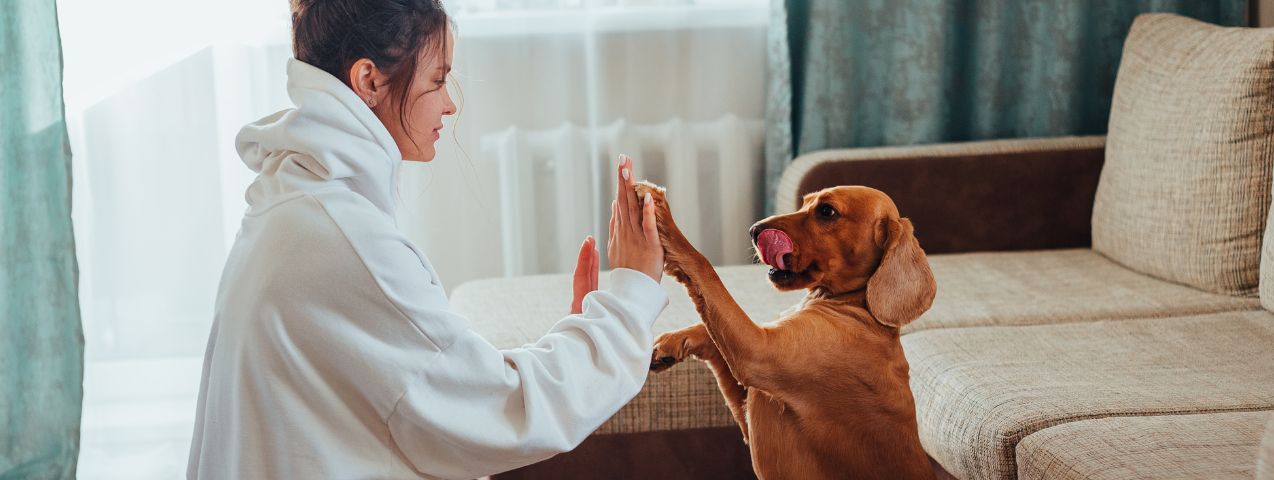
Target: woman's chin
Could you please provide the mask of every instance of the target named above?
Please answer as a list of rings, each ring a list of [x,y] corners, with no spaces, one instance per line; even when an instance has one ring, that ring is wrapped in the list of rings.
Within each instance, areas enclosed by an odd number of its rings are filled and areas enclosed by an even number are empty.
[[[403,161],[420,162],[430,162],[436,157],[436,150],[433,145],[433,141],[427,144],[422,144],[421,149],[417,151],[405,150],[403,153]]]
[[[434,152],[430,151],[421,154],[411,155],[405,155],[403,158],[404,161],[424,163],[430,162],[435,158]]]

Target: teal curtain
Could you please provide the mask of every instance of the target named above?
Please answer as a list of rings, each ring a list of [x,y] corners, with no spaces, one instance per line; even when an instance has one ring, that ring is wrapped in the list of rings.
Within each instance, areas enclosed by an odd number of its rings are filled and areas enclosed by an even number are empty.
[[[1124,39],[1135,16],[1147,12],[1172,12],[1220,25],[1245,26],[1248,0],[772,0],[768,52],[767,132],[766,147],[767,212],[773,212],[774,191],[783,168],[797,155],[821,149],[914,144],[988,139],[1097,134],[1105,133],[1115,78]]]
[[[0,423],[0,479],[74,478],[78,454],[82,395],[83,341],[77,291],[78,276],[71,220],[70,154],[62,95],[62,65],[60,41],[54,0],[0,0],[0,268]]]

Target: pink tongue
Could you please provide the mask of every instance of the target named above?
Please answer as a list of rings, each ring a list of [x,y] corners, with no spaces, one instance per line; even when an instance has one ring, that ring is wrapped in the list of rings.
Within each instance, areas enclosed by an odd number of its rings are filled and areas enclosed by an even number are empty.
[[[771,229],[766,229],[759,234],[757,238],[757,247],[763,262],[780,270],[787,270],[783,256],[793,251],[793,245],[789,236],[781,230]]]

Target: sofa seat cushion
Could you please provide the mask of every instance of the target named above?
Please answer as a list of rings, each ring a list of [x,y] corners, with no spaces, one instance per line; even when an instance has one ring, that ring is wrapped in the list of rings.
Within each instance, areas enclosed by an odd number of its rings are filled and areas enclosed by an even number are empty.
[[[518,347],[535,341],[566,315],[571,297],[571,276],[567,273],[478,280],[465,283],[455,289],[450,298],[453,309],[466,318],[474,330],[499,348]],[[624,433],[716,427],[734,427],[735,423],[717,387],[712,373],[703,362],[689,360],[657,375],[650,375],[641,393],[599,429],[598,433]],[[777,292],[766,280],[767,267],[756,265],[741,265],[717,268],[722,280],[750,317],[758,322],[768,322],[801,300],[805,292]],[[669,294],[669,304],[653,326],[656,334],[688,326],[700,321],[684,287],[666,275],[662,285]],[[599,275],[599,285],[605,289],[608,275]]]
[[[1016,252],[994,252],[934,255],[928,258],[939,288],[931,310],[904,328],[904,333],[937,328],[1007,325],[1031,325],[1114,319],[1133,319],[1261,309],[1259,299],[1215,294],[1157,279],[1126,269],[1088,248]],[[570,274],[552,274],[478,280],[458,286],[450,295],[452,307],[470,321],[475,329],[500,348],[520,346],[535,340],[565,315],[571,294]],[[805,292],[779,292],[770,285],[765,274],[768,267],[761,265],[717,266],[717,272],[732,295],[755,322],[762,323],[776,319],[778,315],[800,301]],[[666,276],[662,285],[669,294],[670,304],[655,324],[656,333],[677,329],[700,321],[683,287]],[[603,288],[608,276],[599,275]]]
[[[1077,421],[1044,429],[1024,437],[1016,448],[1019,479],[1200,479],[1252,479],[1255,473],[1256,461],[1266,421],[1274,416],[1271,411],[1252,411],[1203,414],[1105,418]]]
[[[986,325],[1026,325],[1113,319],[1143,318],[1259,308],[1257,299],[1212,294],[1148,277],[1120,267],[1089,249],[1022,252],[937,255],[928,257],[938,283],[938,295],[930,311],[904,329],[905,333],[926,329]],[[565,315],[571,295],[571,279],[568,273],[478,280],[457,287],[451,295],[452,308],[468,319],[473,328],[499,348],[511,348],[534,342]],[[636,432],[735,425],[709,369],[700,362],[685,362],[658,375],[650,376],[643,392],[601,428],[600,432]],[[770,321],[802,299],[804,292],[778,292],[766,281],[766,266],[757,265],[717,267],[720,278],[750,317],[759,324]],[[667,276],[662,284],[669,293],[670,304],[655,324],[654,332],[675,330],[700,321],[683,287]],[[604,287],[607,275],[599,276]]]
[[[1262,310],[1155,319],[1093,322],[1019,327],[990,327],[926,330],[901,338],[911,367],[911,384],[916,402],[920,434],[926,451],[958,478],[1015,478],[1017,471],[1015,449],[1022,438],[1048,427],[1082,419],[1136,415],[1183,414],[1209,412],[1274,409],[1274,327],[1274,313]]]
[[[939,255],[928,257],[938,285],[936,298],[930,310],[920,318],[904,328],[904,333],[937,328],[1003,325],[1033,325],[1095,320],[1164,317],[1260,308],[1258,299],[1216,294],[1161,280],[1130,270],[1089,249],[1068,249],[1024,252],[997,252]]]
[[[1274,416],[1272,414],[1266,424],[1256,464],[1256,480],[1274,480]]]
[[[456,288],[449,297],[452,308],[469,320],[474,329],[499,348],[517,347],[536,340],[567,314],[572,295],[570,274],[550,274],[470,281]],[[726,286],[750,317],[759,323],[776,319],[778,314],[799,302],[804,296],[804,292],[778,292],[765,280],[768,267],[760,265],[740,265],[716,268]],[[669,304],[657,320],[653,330],[657,333],[682,328],[698,322],[699,317],[684,287],[666,274],[661,284],[669,296]],[[609,277],[604,273],[599,276],[599,287],[607,288]]]

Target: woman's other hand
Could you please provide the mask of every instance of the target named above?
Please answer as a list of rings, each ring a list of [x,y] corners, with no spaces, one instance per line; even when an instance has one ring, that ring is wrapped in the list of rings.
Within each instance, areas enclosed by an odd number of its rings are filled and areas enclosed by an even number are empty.
[[[626,155],[621,155],[617,175],[617,197],[612,205],[612,215],[609,226],[608,258],[611,268],[629,268],[646,274],[657,282],[661,281],[664,259],[664,252],[659,240],[655,222],[653,203],[637,197],[635,189],[635,181],[632,171],[632,159]]]
[[[582,302],[585,296],[598,288],[599,254],[597,250],[594,237],[590,235],[585,240],[581,246],[574,274],[573,285],[573,298],[570,308],[570,314],[582,314]]]

